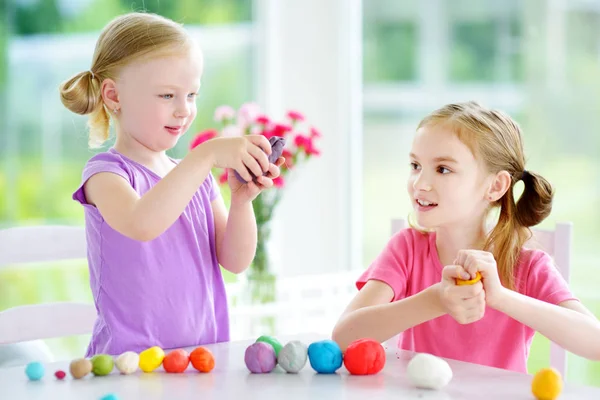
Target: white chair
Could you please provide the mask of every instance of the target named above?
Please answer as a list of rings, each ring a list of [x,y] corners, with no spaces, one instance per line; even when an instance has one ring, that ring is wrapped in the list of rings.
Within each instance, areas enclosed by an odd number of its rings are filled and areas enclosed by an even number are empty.
[[[17,353],[27,357],[35,346],[43,350],[40,340],[45,339],[78,335],[91,333],[96,319],[96,311],[94,303],[60,302],[17,306],[0,312],[0,357],[15,357]],[[0,230],[0,270],[9,266],[33,263],[85,259],[87,254],[86,235],[83,227],[75,226],[48,226],[17,227]],[[11,364],[11,360],[3,359],[0,363],[4,365]],[[32,353],[39,354],[39,350]],[[30,346],[23,347],[24,343]]]
[[[552,257],[557,268],[567,283],[570,281],[571,267],[572,229],[572,223],[567,222],[557,223],[554,230],[537,228],[532,229],[533,236],[525,245],[525,247],[539,249],[544,251]],[[554,342],[550,342],[550,365],[565,376],[567,367],[567,355],[565,350]],[[391,231],[392,235],[408,226],[406,219],[392,219],[391,224]],[[385,342],[389,345],[397,343],[397,336]]]

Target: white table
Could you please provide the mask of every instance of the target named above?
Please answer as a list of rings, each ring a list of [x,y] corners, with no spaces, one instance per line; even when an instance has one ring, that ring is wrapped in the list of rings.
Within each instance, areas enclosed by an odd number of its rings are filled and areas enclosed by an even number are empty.
[[[439,392],[413,388],[405,375],[405,369],[412,353],[388,348],[385,369],[378,374],[369,376],[350,376],[343,365],[334,375],[319,375],[310,366],[309,361],[299,374],[287,374],[278,367],[271,374],[250,374],[244,363],[244,351],[251,341],[241,341],[205,346],[213,352],[216,362],[215,370],[207,374],[197,372],[190,367],[184,374],[168,374],[161,370],[150,373],[138,372],[132,375],[120,375],[116,368],[111,375],[100,377],[89,375],[81,380],[73,380],[68,372],[69,362],[60,362],[47,365],[44,379],[36,382],[29,381],[25,375],[23,367],[0,369],[0,399],[27,399],[96,400],[109,393],[117,394],[120,400],[141,399],[238,399],[253,398],[285,400],[292,399],[354,399],[363,400],[367,398],[452,400],[534,399],[530,391],[531,376],[508,371],[449,360],[454,376],[449,385]],[[585,387],[566,384],[560,399],[600,399],[600,388]],[[301,340],[307,345],[324,337],[312,334],[278,338],[284,344],[293,339]],[[68,373],[64,381],[58,381],[53,374],[58,368]]]

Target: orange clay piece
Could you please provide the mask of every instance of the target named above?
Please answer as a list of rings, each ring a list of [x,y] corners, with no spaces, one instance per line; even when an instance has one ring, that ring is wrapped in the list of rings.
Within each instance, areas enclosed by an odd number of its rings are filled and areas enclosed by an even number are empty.
[[[478,271],[475,278],[469,280],[457,279],[456,280],[456,284],[460,286],[465,285],[470,285],[474,284],[479,281],[480,281],[482,277],[480,273]]]
[[[213,369],[215,365],[215,361],[213,356],[211,352],[207,349],[203,347],[196,347],[190,354],[190,361],[195,369],[201,372],[208,373]]]

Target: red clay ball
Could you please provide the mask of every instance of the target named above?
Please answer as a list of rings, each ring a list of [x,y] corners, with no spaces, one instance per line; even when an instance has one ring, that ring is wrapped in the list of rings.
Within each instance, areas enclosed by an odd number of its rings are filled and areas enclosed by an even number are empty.
[[[189,355],[186,351],[182,349],[172,351],[166,355],[163,361],[163,367],[166,372],[171,373],[181,373],[185,371],[189,365],[190,359]]]
[[[64,371],[60,370],[59,370],[54,373],[55,377],[59,380],[63,380],[65,378],[66,374]]]
[[[347,370],[353,375],[371,375],[376,374],[382,370],[385,364],[386,356],[383,346],[377,341],[370,339],[360,339],[351,343],[344,354],[344,364]]]

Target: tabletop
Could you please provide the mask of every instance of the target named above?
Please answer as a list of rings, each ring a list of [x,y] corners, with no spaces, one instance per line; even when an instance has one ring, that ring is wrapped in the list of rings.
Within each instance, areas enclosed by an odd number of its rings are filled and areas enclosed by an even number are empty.
[[[69,361],[59,362],[46,365],[46,374],[41,381],[28,381],[23,367],[0,369],[0,399],[28,399],[95,400],[111,393],[117,395],[119,400],[140,399],[237,399],[259,397],[264,400],[277,399],[357,399],[364,400],[366,396],[379,399],[466,400],[520,399],[535,400],[530,389],[531,375],[524,374],[452,360],[447,360],[453,371],[453,378],[445,388],[438,390],[419,389],[412,386],[405,373],[408,362],[414,353],[396,349],[386,349],[386,363],[384,369],[376,375],[360,376],[350,375],[343,365],[335,374],[317,374],[308,363],[298,374],[288,374],[279,367],[269,374],[250,374],[244,363],[244,351],[253,341],[248,340],[206,345],[215,357],[215,368],[209,373],[199,373],[190,365],[186,373],[170,374],[159,368],[152,373],[137,372],[131,375],[121,375],[116,368],[110,375],[98,377],[91,375],[76,381],[68,374]],[[581,386],[565,383],[560,400],[573,399],[600,399],[600,388]],[[326,338],[315,333],[277,338],[284,344],[291,340],[299,340],[307,345]],[[54,377],[54,372],[59,369],[66,371],[68,376],[61,382]]]

